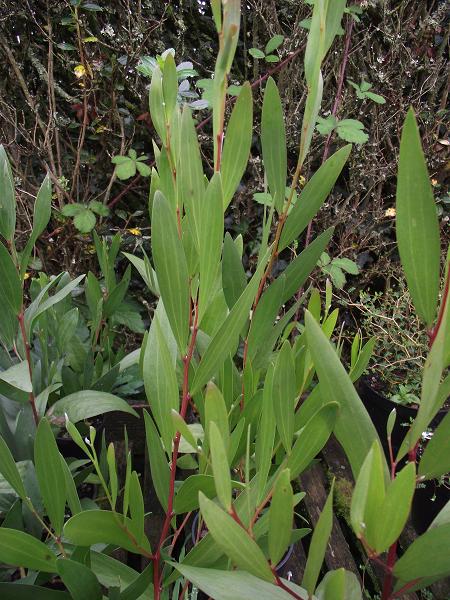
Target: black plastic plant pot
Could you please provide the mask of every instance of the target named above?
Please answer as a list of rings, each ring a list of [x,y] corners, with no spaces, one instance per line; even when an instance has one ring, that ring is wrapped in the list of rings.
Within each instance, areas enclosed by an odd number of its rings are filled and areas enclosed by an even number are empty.
[[[421,484],[416,489],[412,504],[411,515],[411,519],[415,529],[419,535],[425,532],[438,514],[450,499],[450,483],[441,484],[436,480],[430,480]]]
[[[397,412],[397,416],[393,431],[392,430],[391,440],[394,456],[398,453],[402,442],[412,421],[417,416],[417,408],[403,405],[393,402],[378,392],[370,385],[370,381],[366,379],[362,379],[358,384],[358,391],[362,401],[372,420],[379,436],[388,461],[389,459],[389,453],[386,429],[388,418],[394,407]],[[449,409],[441,409],[430,424],[432,429],[436,428],[447,413]]]
[[[191,530],[191,541],[194,546],[206,535],[208,531],[205,524],[203,528],[198,537],[198,529],[199,513],[197,512],[193,520]],[[276,567],[276,571],[279,572],[283,568],[290,558],[293,552],[294,546],[293,544],[288,547],[286,552]]]

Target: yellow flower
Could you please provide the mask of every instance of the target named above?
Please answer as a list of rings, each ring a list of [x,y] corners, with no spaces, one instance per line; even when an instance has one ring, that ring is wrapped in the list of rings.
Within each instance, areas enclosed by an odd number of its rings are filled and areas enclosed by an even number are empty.
[[[305,185],[306,181],[305,177],[304,176],[300,176],[298,181],[300,186],[303,187]]]
[[[396,209],[393,207],[389,207],[391,208],[386,209],[385,214],[386,217],[395,217],[396,215]]]
[[[431,178],[431,183],[433,187],[437,186],[438,185],[438,181],[437,180],[433,178],[432,180]]]
[[[78,65],[74,67],[74,72],[77,79],[80,79],[85,76],[86,72],[86,71],[85,67],[81,64],[78,64]]]
[[[25,280],[29,278],[30,277],[30,273],[26,272],[25,271],[23,278]]]
[[[135,236],[142,236],[142,233],[140,229],[138,228],[131,228],[126,230],[128,231],[128,232]]]

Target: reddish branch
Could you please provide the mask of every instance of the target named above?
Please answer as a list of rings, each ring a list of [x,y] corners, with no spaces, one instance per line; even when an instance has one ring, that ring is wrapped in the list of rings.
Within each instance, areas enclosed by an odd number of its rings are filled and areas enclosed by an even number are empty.
[[[390,546],[386,563],[387,571],[384,578],[382,596],[382,600],[389,600],[391,593],[392,589],[393,577],[393,568],[395,564],[396,558],[397,545],[397,541]]]

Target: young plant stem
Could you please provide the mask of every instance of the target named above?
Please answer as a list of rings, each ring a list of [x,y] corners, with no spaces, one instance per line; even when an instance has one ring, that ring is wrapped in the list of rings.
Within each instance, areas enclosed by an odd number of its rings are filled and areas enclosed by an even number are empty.
[[[430,351],[436,338],[442,323],[445,311],[446,305],[448,301],[449,296],[450,278],[450,274],[447,273],[444,290],[443,292],[441,304],[437,320],[435,327],[432,329],[429,335],[429,346]]]
[[[32,377],[31,356],[30,347],[27,336],[26,332],[24,312],[22,309],[18,316],[19,326],[25,350],[26,360],[27,361],[30,380],[32,383]],[[33,416],[36,426],[38,425],[39,421],[39,417],[36,405],[34,395],[32,390],[29,394],[29,402],[32,410]]]
[[[273,568],[273,572],[276,578],[276,585],[286,592],[295,599],[302,600],[302,598],[296,593],[287,586],[285,585],[281,579],[277,574],[275,570],[275,568]]]
[[[173,447],[170,474],[168,502],[166,513],[157,549],[152,557],[153,565],[154,600],[160,600],[161,596],[162,573],[161,566],[161,549],[169,532],[171,521],[174,515],[173,508],[175,489],[175,482],[178,454],[181,436],[180,432],[176,432],[173,443]],[[192,328],[191,338],[186,355],[183,358],[183,376],[182,397],[180,414],[183,419],[185,418],[190,399],[189,386],[189,370],[195,346],[198,329],[198,306],[193,307],[195,311],[194,322]]]
[[[387,566],[387,571],[385,575],[383,585],[382,596],[381,600],[389,600],[392,591],[393,577],[393,572],[392,572],[396,559],[397,541],[390,546],[388,554],[386,568]]]

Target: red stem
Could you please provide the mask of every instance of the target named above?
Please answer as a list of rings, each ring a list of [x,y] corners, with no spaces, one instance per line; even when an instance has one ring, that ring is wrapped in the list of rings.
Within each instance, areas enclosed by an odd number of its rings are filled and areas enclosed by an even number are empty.
[[[24,317],[24,313],[22,309],[18,316],[19,325],[25,349],[26,359],[28,366],[30,380],[32,383],[32,376],[31,357],[30,346],[27,338]],[[29,402],[33,413],[33,417],[36,425],[37,426],[39,422],[39,417],[36,406],[34,395],[32,391],[29,394]]]
[[[391,545],[389,549],[386,567],[387,567],[387,571],[384,578],[382,596],[381,600],[389,600],[391,593],[392,589],[393,577],[393,569],[396,559],[397,541]]]
[[[437,321],[435,326],[432,330],[429,337],[429,348],[431,349],[441,326],[449,294],[450,278],[450,270],[447,276],[441,304]]]
[[[276,578],[276,585],[285,591],[294,598],[298,600],[303,600],[299,595],[294,592],[294,591],[284,584],[280,577],[278,576],[274,570],[273,571]]]

